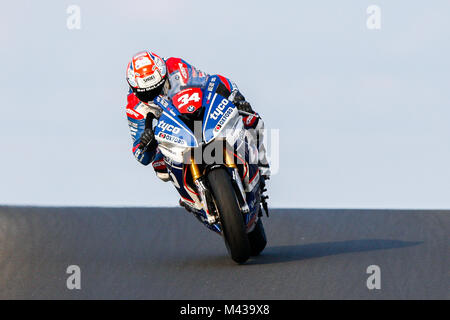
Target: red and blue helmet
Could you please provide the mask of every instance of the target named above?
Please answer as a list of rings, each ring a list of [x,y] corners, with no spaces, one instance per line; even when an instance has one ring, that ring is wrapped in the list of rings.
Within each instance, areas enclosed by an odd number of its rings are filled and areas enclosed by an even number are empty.
[[[146,103],[150,102],[159,95],[161,94],[167,79],[167,68],[164,60],[154,53],[147,51],[142,51],[133,56],[127,67],[127,81],[130,87],[140,101]]]

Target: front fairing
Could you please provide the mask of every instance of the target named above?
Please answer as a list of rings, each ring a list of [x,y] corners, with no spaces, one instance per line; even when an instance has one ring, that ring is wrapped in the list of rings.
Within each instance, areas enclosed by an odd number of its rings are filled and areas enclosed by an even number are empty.
[[[222,134],[222,132],[229,128],[229,124],[233,124],[236,123],[238,115],[238,111],[236,107],[227,99],[223,97],[216,93],[209,104],[204,107],[206,108],[203,123],[203,139],[206,144],[212,141]]]
[[[212,142],[215,138],[227,136],[224,132],[234,126],[238,118],[240,118],[238,111],[234,104],[225,97],[216,92],[220,82],[220,78],[216,76],[212,76],[208,81],[205,88],[203,103],[205,110],[203,121],[203,126],[202,137],[205,144]]]
[[[155,134],[155,138],[158,143],[160,151],[167,157],[177,162],[183,162],[183,157],[184,153],[192,148],[198,147],[199,144],[193,133],[179,117],[180,114],[176,108],[168,101],[162,97],[158,97],[155,101],[162,109],[163,111],[154,130]]]
[[[218,77],[211,77],[203,90],[202,107],[204,110],[202,123],[200,127],[202,131],[200,135],[195,135],[193,131],[181,119],[182,115],[172,102],[160,96],[155,99],[155,102],[163,111],[155,128],[155,136],[164,154],[171,157],[175,157],[177,161],[181,161],[184,152],[191,148],[195,148],[201,145],[205,145],[213,141],[217,138],[225,138],[232,133],[236,134],[235,128],[237,123],[240,118],[237,108],[226,98],[215,92],[220,80]],[[200,142],[197,138],[200,138]]]

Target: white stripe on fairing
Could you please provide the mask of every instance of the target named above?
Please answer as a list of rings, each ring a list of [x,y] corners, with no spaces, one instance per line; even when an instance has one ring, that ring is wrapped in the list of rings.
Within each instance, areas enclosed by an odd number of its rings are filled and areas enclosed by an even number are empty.
[[[209,116],[212,108],[211,109],[211,105],[212,107],[217,96],[217,93],[215,93],[213,98],[210,104],[210,108],[209,108],[205,123],[204,122],[203,134],[203,138],[206,142],[205,130],[207,126],[207,124],[209,120]]]
[[[217,96],[217,93],[215,93],[213,98],[210,104],[210,106],[213,105],[215,100]],[[207,120],[208,122],[210,111],[211,113],[211,108],[209,108],[207,116]]]

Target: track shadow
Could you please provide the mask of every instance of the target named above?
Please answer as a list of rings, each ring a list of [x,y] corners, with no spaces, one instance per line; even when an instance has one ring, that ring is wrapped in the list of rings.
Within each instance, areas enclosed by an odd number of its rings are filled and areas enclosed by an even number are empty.
[[[394,249],[414,246],[424,243],[422,242],[415,242],[395,240],[371,239],[367,239],[363,240],[354,240],[334,242],[328,242],[298,245],[293,245],[268,247],[258,256],[247,262],[247,264],[252,265],[270,264],[277,263],[296,261],[348,253],[363,252],[379,250]]]

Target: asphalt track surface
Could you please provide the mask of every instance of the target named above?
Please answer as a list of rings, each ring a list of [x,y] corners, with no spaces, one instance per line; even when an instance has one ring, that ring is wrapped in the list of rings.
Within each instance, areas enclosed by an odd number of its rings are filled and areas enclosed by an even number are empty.
[[[237,265],[228,257],[222,238],[201,225],[191,214],[177,208],[56,208],[0,207],[0,299],[257,299],[449,299],[449,257],[450,211],[332,210],[271,210],[271,216],[264,220],[269,243],[262,255],[251,259],[244,265]],[[66,286],[68,265],[78,265],[81,270],[81,290],[69,290]],[[381,289],[369,290],[365,284],[369,276],[366,272],[369,265],[378,265],[381,271]]]

